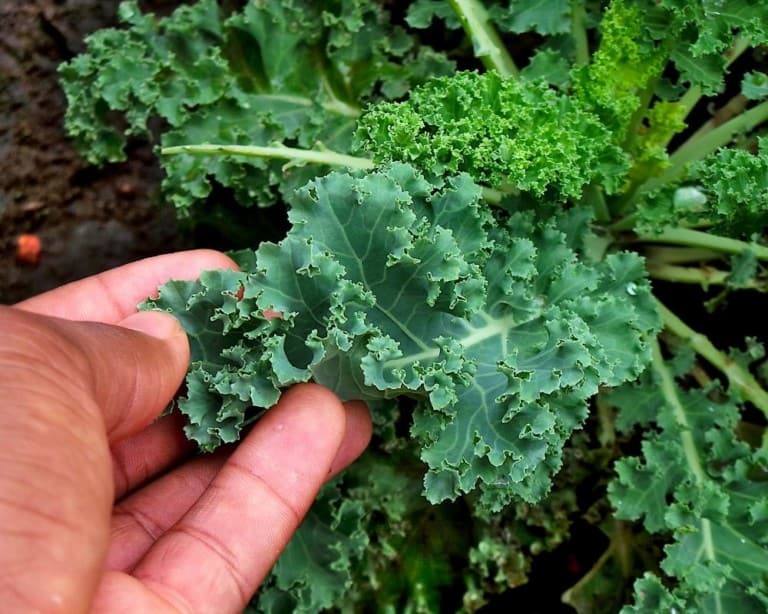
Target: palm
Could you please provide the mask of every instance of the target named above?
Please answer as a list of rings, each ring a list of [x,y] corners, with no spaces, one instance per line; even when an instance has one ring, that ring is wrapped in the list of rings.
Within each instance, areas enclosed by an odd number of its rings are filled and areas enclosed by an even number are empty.
[[[180,384],[189,354],[184,341],[174,340],[177,351],[169,353],[163,342],[125,329],[145,330],[147,316],[135,316],[135,305],[166,279],[195,277],[201,269],[233,265],[222,255],[201,251],[146,260],[48,293],[1,311],[0,362],[7,366],[0,378],[0,392],[7,400],[0,414],[0,431],[13,434],[0,452],[0,599],[11,610],[84,611],[91,607],[108,611],[238,611],[255,590],[298,525],[324,480],[357,457],[370,436],[370,421],[362,404],[341,405],[326,389],[308,385],[291,390],[234,451],[180,462],[193,451],[182,435],[178,418],[172,415],[153,422]],[[64,319],[40,318],[28,312]]]

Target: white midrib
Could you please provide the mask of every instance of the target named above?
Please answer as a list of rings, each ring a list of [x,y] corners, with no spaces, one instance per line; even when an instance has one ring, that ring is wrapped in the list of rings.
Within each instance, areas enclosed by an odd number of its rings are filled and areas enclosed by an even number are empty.
[[[330,89],[326,87],[325,92],[328,96],[328,100],[320,101],[320,106],[328,112],[353,119],[360,116],[361,110],[337,98]],[[311,98],[299,95],[266,93],[255,94],[257,98],[279,102],[283,102],[303,107],[311,107],[316,101]]]
[[[663,361],[658,343],[653,347],[653,365],[660,379],[663,393],[672,410],[678,424],[681,428],[680,437],[686,460],[697,483],[702,486],[709,479],[704,469],[703,464],[696,446],[685,409],[677,393],[673,377]],[[702,540],[702,549],[706,559],[712,561],[716,560],[715,548],[712,533],[712,526],[710,520],[706,518],[700,519]],[[719,594],[717,599],[719,604]]]
[[[503,347],[503,354],[506,354],[506,336],[509,330],[518,324],[513,316],[508,316],[498,319],[494,319],[486,316],[486,325],[479,328],[469,328],[469,334],[462,338],[457,339],[465,349],[481,343],[486,340],[495,336],[501,336]],[[436,347],[424,351],[407,355],[399,358],[386,361],[382,365],[384,369],[391,368],[399,368],[419,361],[433,359],[439,356],[441,349]]]

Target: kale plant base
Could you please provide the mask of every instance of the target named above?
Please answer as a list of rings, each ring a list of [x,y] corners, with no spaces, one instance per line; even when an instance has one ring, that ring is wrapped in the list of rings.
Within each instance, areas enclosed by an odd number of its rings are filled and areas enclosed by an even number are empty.
[[[768,4],[757,0],[522,1],[416,0],[396,9],[391,2],[264,0],[227,12],[213,0],[201,0],[160,20],[127,1],[119,12],[125,27],[94,34],[87,52],[61,67],[69,131],[93,163],[121,160],[127,137],[155,138],[167,177],[163,188],[183,216],[202,217],[213,186],[229,189],[240,206],[287,206],[290,229],[282,242],[258,244],[258,229],[253,227],[254,249],[235,253],[242,271],[206,271],[198,281],[170,282],[145,307],[171,311],[189,333],[193,359],[179,408],[188,418],[187,434],[206,450],[234,441],[294,383],[315,380],[345,399],[366,399],[376,423],[372,450],[323,492],[251,607],[255,611],[476,611],[496,594],[525,583],[535,556],[567,542],[573,521],[583,517],[605,534],[607,547],[562,597],[580,612],[762,612],[768,609],[768,451],[765,352],[759,340],[747,339],[746,350],[722,350],[652,296],[652,279],[718,289],[706,307],[717,310],[732,293],[766,291],[768,197],[768,77],[764,60],[768,34]],[[720,109],[698,122],[707,105]]]

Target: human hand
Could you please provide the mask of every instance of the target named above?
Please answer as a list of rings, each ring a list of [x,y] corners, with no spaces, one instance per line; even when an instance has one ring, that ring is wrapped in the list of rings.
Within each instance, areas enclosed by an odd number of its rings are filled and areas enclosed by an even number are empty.
[[[4,612],[234,612],[241,609],[267,573],[300,522],[324,481],[354,460],[366,446],[371,434],[370,418],[362,402],[341,404],[335,396],[319,386],[306,384],[293,387],[232,452],[219,452],[175,466],[193,450],[180,431],[180,418],[171,415],[155,421],[181,384],[190,358],[186,335],[172,316],[157,312],[136,313],[134,306],[168,278],[195,278],[201,270],[235,266],[225,255],[203,250],[148,259],[63,287],[10,307],[0,307],[0,609]]]

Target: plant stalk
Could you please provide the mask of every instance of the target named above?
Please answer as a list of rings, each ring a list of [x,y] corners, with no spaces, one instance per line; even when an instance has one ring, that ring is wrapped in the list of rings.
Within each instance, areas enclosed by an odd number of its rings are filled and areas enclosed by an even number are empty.
[[[588,64],[590,60],[590,56],[588,39],[586,25],[586,11],[584,5],[580,2],[572,2],[571,21],[571,30],[574,42],[575,52],[575,64],[578,66],[584,66]]]
[[[751,43],[749,39],[740,37],[735,40],[732,46],[725,55],[726,61],[725,67],[730,66],[734,62],[749,48]],[[686,111],[687,116],[703,97],[703,92],[700,86],[696,85],[691,87],[679,101]]]
[[[297,163],[309,163],[361,169],[370,169],[374,167],[374,162],[370,159],[347,155],[327,150],[306,150],[279,145],[267,146],[249,146],[214,144],[196,144],[161,148],[161,154],[166,155],[190,154],[197,155],[233,155],[249,157],[276,159],[282,159]]]
[[[768,120],[768,100],[760,104],[698,137],[694,136],[690,138],[673,153],[669,160],[670,164],[667,170],[660,176],[651,178],[641,185],[631,201],[633,205],[641,194],[657,189],[679,177],[691,163],[701,160],[721,147],[728,144],[736,134],[750,131],[760,124]]]
[[[676,247],[652,246],[642,251],[648,261],[652,261],[658,264],[677,264],[700,263],[707,262],[713,260],[722,259],[723,254],[713,250],[694,247]]]
[[[680,428],[679,434],[684,452],[686,461],[698,484],[703,486],[709,479],[702,462],[701,456],[696,446],[686,412],[678,394],[678,389],[674,381],[674,377],[663,359],[659,345],[658,340],[654,340],[652,350],[653,355],[652,367],[660,381],[661,392],[673,413]],[[715,560],[711,521],[707,518],[700,518],[703,554],[710,561]]]
[[[647,242],[698,247],[723,253],[737,255],[745,251],[750,251],[760,260],[768,260],[768,247],[756,243],[752,243],[720,236],[706,232],[685,228],[670,227],[657,234],[640,234],[631,242]]]
[[[651,278],[678,283],[696,284],[706,288],[710,286],[721,286],[726,285],[729,273],[724,271],[707,267],[703,268],[678,266],[668,264],[656,263],[648,260],[647,269]],[[754,288],[757,286],[752,284],[745,288]]]
[[[601,222],[610,222],[612,218],[603,192],[599,185],[595,184],[589,184],[584,190],[581,201],[591,206],[596,221]]]
[[[669,405],[681,429],[680,433],[687,462],[698,482],[703,483],[706,479],[706,475],[688,423],[686,413],[678,394],[674,379],[662,356],[658,341],[654,339],[652,350],[652,366],[654,371],[659,379],[661,391],[664,398]]]
[[[451,7],[457,16],[462,26],[473,45],[475,55],[480,59],[487,68],[495,70],[503,77],[510,78],[519,76],[519,71],[500,38],[498,33],[490,21],[488,14],[481,0],[448,0]]]
[[[751,374],[736,362],[716,348],[706,336],[690,328],[678,317],[657,299],[657,306],[663,322],[666,329],[684,341],[698,354],[723,373],[727,378],[731,386],[739,392],[744,399],[750,401],[768,417],[768,394]],[[657,359],[654,355],[654,368]]]
[[[749,100],[742,94],[738,94],[732,98],[722,107],[715,112],[711,119],[702,125],[690,138],[692,142],[697,140],[726,122],[744,112],[749,102]]]
[[[160,150],[162,155],[177,155],[181,154],[202,155],[228,155],[272,159],[283,159],[288,161],[288,166],[307,163],[367,170],[373,169],[375,165],[374,161],[369,159],[340,153],[325,149],[309,150],[289,147],[278,144],[270,146],[254,146],[211,144],[197,144],[166,147]],[[483,199],[491,205],[500,205],[504,195],[502,191],[487,187],[481,187]]]

